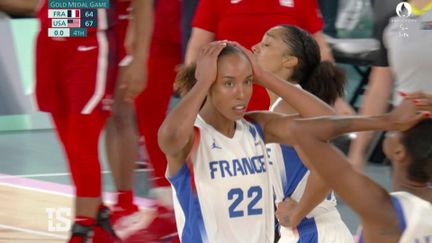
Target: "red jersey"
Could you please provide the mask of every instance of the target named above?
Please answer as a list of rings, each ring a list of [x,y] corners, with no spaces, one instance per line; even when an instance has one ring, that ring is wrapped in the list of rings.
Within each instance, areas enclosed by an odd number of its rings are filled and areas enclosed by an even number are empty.
[[[130,14],[131,0],[118,0],[116,5],[117,9],[118,20],[126,20],[128,19]]]
[[[234,40],[249,48],[260,41],[264,33],[273,26],[284,24],[292,25],[300,27],[311,33],[314,33],[322,29],[323,23],[315,0],[218,0],[201,0],[196,11],[192,25],[209,31],[215,33],[217,40],[223,39]]]
[[[260,42],[265,32],[276,25],[285,24],[298,26],[312,33],[322,30],[323,22],[318,9],[316,0],[200,0],[192,24],[193,27],[197,27],[214,33],[216,40],[231,40],[236,41],[248,48]],[[254,92],[247,110],[268,110],[270,102],[266,90],[259,86],[254,85]]]
[[[155,3],[154,22],[153,37],[159,39],[165,39],[175,43],[181,43],[181,33],[180,28],[181,16],[181,12],[178,10],[181,9],[181,0],[156,0]]]

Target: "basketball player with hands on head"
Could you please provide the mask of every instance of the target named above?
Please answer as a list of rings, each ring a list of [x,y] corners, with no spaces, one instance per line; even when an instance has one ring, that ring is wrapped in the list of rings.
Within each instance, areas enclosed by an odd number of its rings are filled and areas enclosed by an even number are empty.
[[[262,69],[255,61],[253,54],[248,50],[237,44],[222,42],[214,42],[205,46],[200,52],[196,66],[185,67],[177,76],[176,83],[182,97],[178,105],[170,112],[159,130],[159,144],[166,155],[168,162],[167,174],[175,193],[176,216],[180,239],[184,242],[273,242],[274,234],[274,219],[273,198],[264,143],[290,143],[290,131],[287,126],[293,117],[267,111],[261,112],[245,113],[252,91],[252,79],[284,99],[299,112],[299,116],[306,117],[335,114],[333,109],[312,95]]]

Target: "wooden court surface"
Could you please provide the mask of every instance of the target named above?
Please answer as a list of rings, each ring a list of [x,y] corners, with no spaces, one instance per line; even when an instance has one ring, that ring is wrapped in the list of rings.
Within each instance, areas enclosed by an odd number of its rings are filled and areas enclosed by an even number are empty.
[[[65,208],[70,209],[72,206],[72,199],[70,196],[29,188],[4,183],[0,183],[0,243],[15,242],[65,242],[69,233],[66,231],[48,231],[49,222],[48,217],[47,208]],[[56,222],[54,218],[51,222],[55,227]]]
[[[20,185],[20,179],[13,178],[16,184],[2,181],[0,176],[0,243],[4,243],[11,242],[15,243],[42,242],[66,242],[69,237],[70,224],[73,217],[73,199],[71,190],[70,186],[60,185],[56,185],[65,192],[41,188],[40,181],[35,180],[23,179],[26,185]],[[126,226],[119,229],[115,228],[117,235],[121,237],[129,234],[138,228],[148,225],[156,215],[154,209],[151,208],[154,202],[149,199],[136,197],[135,201],[140,207],[140,212],[134,215]],[[112,203],[113,193],[104,193],[104,203],[109,206]]]

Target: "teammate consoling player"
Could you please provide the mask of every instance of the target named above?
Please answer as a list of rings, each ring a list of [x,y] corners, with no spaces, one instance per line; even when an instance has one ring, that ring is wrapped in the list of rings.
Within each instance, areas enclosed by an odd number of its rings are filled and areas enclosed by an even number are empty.
[[[287,227],[280,227],[281,238],[278,242],[285,242],[312,241],[334,243],[338,242],[348,243],[353,241],[352,235],[343,222],[336,208],[336,200],[333,194],[325,185],[314,172],[310,173],[308,169],[304,164],[293,147],[282,144],[267,144],[267,151],[271,164],[272,177],[275,195],[275,202],[279,203],[286,198],[301,202],[297,210],[297,214],[293,213],[291,225],[295,226],[299,223],[295,231]],[[337,98],[343,95],[345,78],[343,71],[335,67],[335,65],[328,61],[321,62],[319,46],[309,33],[297,27],[286,25],[281,25],[272,28],[266,32],[261,42],[257,44],[252,48],[259,64],[264,69],[291,83],[295,84],[333,106]],[[270,110],[285,114],[298,114],[286,101],[269,92],[272,105]],[[312,201],[308,196],[313,195]],[[279,222],[285,226],[284,222]]]
[[[287,101],[304,117],[333,114],[333,110],[313,96],[266,71],[264,71],[256,64],[252,53],[239,45],[235,46],[222,42],[208,44],[200,53],[196,66],[188,67],[179,73],[176,82],[183,97],[177,106],[170,112],[159,130],[159,144],[169,160],[167,173],[175,193],[176,216],[179,233],[182,242],[273,242],[274,234],[274,213],[272,187],[268,171],[268,162],[264,143],[283,143],[290,132],[285,125],[293,118],[279,114],[268,112],[246,113],[248,121],[243,118],[252,92],[252,81],[255,80]]]

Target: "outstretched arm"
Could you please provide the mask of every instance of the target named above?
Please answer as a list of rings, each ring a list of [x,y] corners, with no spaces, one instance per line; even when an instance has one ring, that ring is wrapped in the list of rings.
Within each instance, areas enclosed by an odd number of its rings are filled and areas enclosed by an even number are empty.
[[[330,145],[327,141],[332,137],[348,132],[363,130],[405,130],[415,125],[418,121],[422,119],[423,114],[416,114],[416,110],[414,106],[411,102],[405,102],[390,114],[373,117],[353,117],[349,118],[339,117],[332,117],[311,119],[297,120],[291,123],[294,133],[295,146],[310,164],[311,168],[317,171],[327,184],[335,190],[360,216],[364,224],[364,230],[365,236],[369,239],[374,239],[374,242],[397,242],[400,236],[399,226],[397,217],[392,205],[390,196],[383,188],[365,176],[355,171],[350,165],[344,155]]]
[[[197,81],[191,90],[185,95],[171,112],[167,116],[159,129],[158,136],[159,145],[161,149],[167,157],[168,161],[168,174],[172,176],[176,174],[183,164],[191,149],[194,136],[194,123],[201,106],[204,101],[211,86],[216,79],[217,67],[217,57],[226,44],[224,43],[211,43],[201,50],[198,58],[195,76]]]
[[[355,171],[350,165],[344,155],[325,141],[320,140],[308,133],[301,136],[298,140],[298,146],[294,147],[303,149],[312,163],[312,170],[316,170],[322,177],[342,198],[361,217],[363,226],[364,234],[368,242],[397,242],[400,236],[399,224],[396,213],[393,209],[390,196],[383,188],[365,176]],[[303,128],[298,131],[304,131]]]

